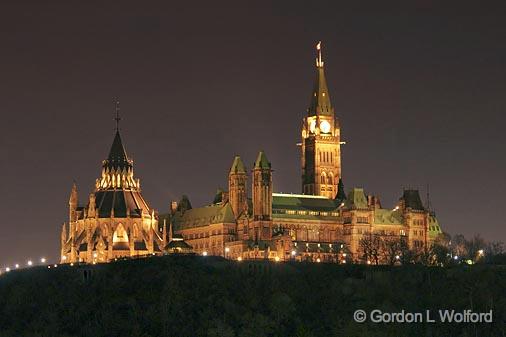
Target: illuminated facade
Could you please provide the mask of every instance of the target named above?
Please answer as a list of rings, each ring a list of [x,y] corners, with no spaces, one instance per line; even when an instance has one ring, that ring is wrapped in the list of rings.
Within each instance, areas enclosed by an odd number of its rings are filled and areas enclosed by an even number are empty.
[[[141,195],[140,181],[134,178],[132,161],[128,158],[117,130],[108,158],[103,161],[101,175],[85,206],[78,206],[77,187],[73,186],[69,202],[69,223],[63,225],[61,236],[61,262],[84,262],[91,263],[106,262],[122,257],[131,257],[168,253],[195,253],[203,255],[216,255],[239,260],[254,259],[289,260],[344,263],[348,261],[365,262],[364,242],[372,238],[381,238],[382,242],[399,240],[411,249],[421,250],[428,247],[442,231],[435,216],[425,208],[417,190],[405,190],[394,209],[383,208],[378,197],[366,194],[362,188],[353,188],[346,194],[341,174],[341,136],[340,123],[335,115],[325,77],[320,43],[317,45],[316,78],[307,113],[302,122],[301,165],[302,194],[288,194],[274,193],[271,162],[261,150],[249,172],[239,155],[234,158],[228,176],[228,191],[218,190],[212,203],[204,207],[193,208],[188,198],[184,196],[180,202],[172,202],[169,212],[158,216]],[[380,262],[387,262],[385,257]]]
[[[378,197],[366,194],[362,188],[354,188],[346,194],[341,176],[341,135],[339,122],[335,115],[325,77],[320,43],[317,45],[316,78],[307,112],[302,124],[301,162],[302,170],[302,195],[273,193],[272,168],[264,152],[259,153],[252,169],[249,173],[239,155],[234,158],[228,177],[228,191],[218,190],[213,203],[205,207],[191,208],[189,201],[185,200],[185,207],[178,207],[175,201],[169,213],[160,217],[174,224],[176,232],[181,234],[197,253],[207,255],[218,255],[233,259],[256,259],[326,261],[332,262],[359,261],[365,262],[363,243],[368,238],[381,238],[382,242],[393,240],[402,240],[408,248],[421,250],[427,248],[441,231],[436,218],[423,205],[417,190],[405,190],[394,209],[382,208]],[[247,192],[251,187],[251,197]]]
[[[117,131],[107,159],[102,162],[101,176],[96,180],[95,189],[89,196],[86,205],[79,205],[77,188],[75,182],[72,188],[69,201],[69,223],[64,223],[61,233],[61,262],[72,263],[78,262],[95,263],[107,262],[122,257],[133,257],[161,253],[167,243],[166,226],[160,231],[155,210],[150,207],[141,194],[140,180],[134,178],[133,161],[129,159],[123,146],[119,130]]]

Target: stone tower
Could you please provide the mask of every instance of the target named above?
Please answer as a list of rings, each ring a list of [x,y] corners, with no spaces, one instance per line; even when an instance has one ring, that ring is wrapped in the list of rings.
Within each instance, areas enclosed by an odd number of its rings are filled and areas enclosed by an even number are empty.
[[[256,239],[265,240],[271,240],[272,224],[272,175],[271,164],[262,150],[258,155],[252,171],[252,192],[253,214],[253,219],[254,231]]]
[[[324,63],[322,59],[321,48],[321,42],[317,44],[316,73],[316,78],[311,96],[310,105],[307,111],[307,116],[303,118],[302,129],[302,142],[301,146],[302,152],[301,164],[302,168],[302,193],[307,194],[324,196],[330,198],[336,197],[338,183],[341,176],[340,126],[338,120],[334,114],[334,109],[332,105],[324,73]]]
[[[229,185],[229,201],[236,219],[247,209],[247,175],[245,167],[240,157],[239,156],[235,156],[229,175],[228,183]]]

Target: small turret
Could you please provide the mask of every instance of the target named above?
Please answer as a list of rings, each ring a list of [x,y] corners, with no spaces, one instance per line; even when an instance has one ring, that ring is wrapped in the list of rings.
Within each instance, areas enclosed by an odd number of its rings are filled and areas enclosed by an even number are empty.
[[[246,186],[247,180],[247,176],[245,167],[240,157],[239,156],[235,156],[229,175],[229,201],[231,205],[234,215],[237,218],[246,210],[247,206],[247,191]]]
[[[77,186],[75,182],[74,182],[72,186],[72,187],[69,199],[69,222],[72,223],[76,221],[77,221],[77,212],[76,212],[78,204],[78,195]]]
[[[253,204],[253,214],[254,220],[265,220],[267,221],[272,219],[272,175],[271,164],[268,160],[264,152],[260,151],[255,162],[253,170],[252,194]]]

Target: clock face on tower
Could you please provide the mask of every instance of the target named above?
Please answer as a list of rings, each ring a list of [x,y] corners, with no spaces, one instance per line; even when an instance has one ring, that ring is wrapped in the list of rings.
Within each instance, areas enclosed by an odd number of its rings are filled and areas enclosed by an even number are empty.
[[[330,123],[327,121],[322,121],[320,124],[320,130],[324,133],[329,133],[330,131],[330,127],[331,129]]]

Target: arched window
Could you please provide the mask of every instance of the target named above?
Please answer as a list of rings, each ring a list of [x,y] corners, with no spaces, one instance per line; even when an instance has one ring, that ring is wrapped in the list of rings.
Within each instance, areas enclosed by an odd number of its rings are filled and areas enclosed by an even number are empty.
[[[116,229],[113,235],[113,243],[127,243],[129,242],[128,235],[125,229],[122,224],[119,224]]]
[[[321,177],[321,184],[326,184],[326,177],[327,177],[325,172],[322,172]]]
[[[330,172],[327,180],[327,184],[332,185],[333,185],[333,174],[334,173]]]

